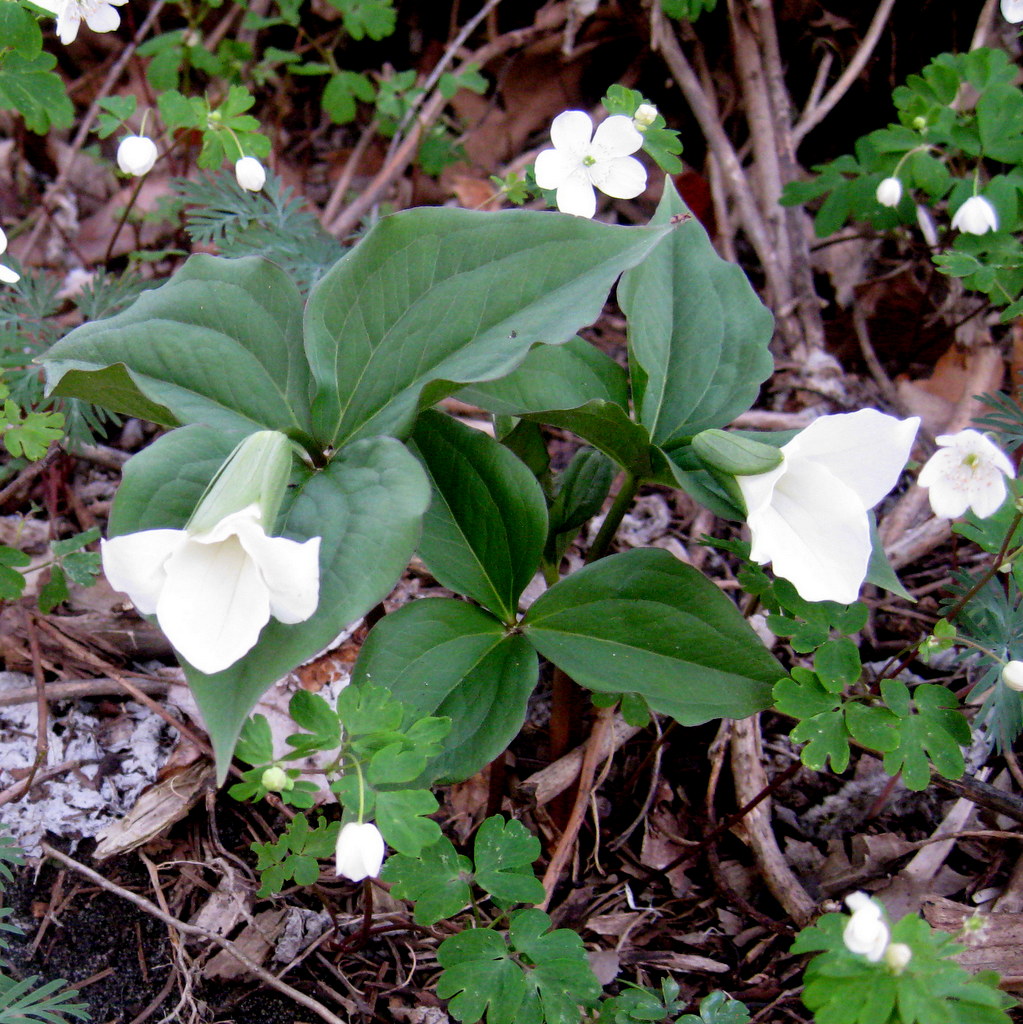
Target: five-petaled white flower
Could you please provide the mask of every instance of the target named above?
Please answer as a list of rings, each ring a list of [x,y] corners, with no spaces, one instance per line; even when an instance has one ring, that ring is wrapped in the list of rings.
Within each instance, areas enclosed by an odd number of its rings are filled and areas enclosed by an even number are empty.
[[[385,847],[383,837],[375,824],[367,822],[349,822],[340,830],[336,848],[336,874],[355,882],[361,881],[368,877],[376,877],[379,873],[384,859]]]
[[[752,536],[751,559],[761,564],[771,561],[775,574],[789,580],[803,598],[809,601],[831,600],[846,604],[855,601],[866,574],[871,552],[871,534],[868,513],[894,486],[908,458],[920,419],[899,420],[869,408],[853,413],[820,417],[781,448],[782,463],[770,472],[735,477],[747,507],[747,520]]]
[[[0,263],[0,282],[11,284],[15,283],[20,279],[20,275],[11,269]],[[0,256],[6,251],[8,242],[6,233],[0,228]]]
[[[879,962],[884,954],[889,942],[889,930],[883,919],[883,908],[864,892],[855,892],[846,897],[845,902],[852,914],[843,931],[843,942],[851,952],[865,956],[870,962]]]
[[[954,518],[964,514],[969,507],[981,518],[992,515],[1005,500],[1007,490],[1006,479],[1014,477],[1014,469],[1008,457],[988,437],[972,429],[965,429],[954,435],[941,435],[936,438],[939,449],[925,464],[918,477],[918,484],[929,489],[928,495],[932,509],[938,517]]]
[[[998,218],[997,213],[991,203],[982,196],[974,195],[967,199],[959,208],[953,217],[951,224],[954,229],[970,234],[982,235],[988,231],[998,231]]]
[[[158,151],[154,141],[145,136],[135,135],[129,135],[122,139],[118,147],[116,157],[119,168],[123,173],[135,176],[142,176],[149,173],[158,158]]]
[[[74,41],[77,36],[81,20],[84,18],[89,28],[96,32],[102,33],[116,30],[120,23],[120,17],[114,6],[124,5],[128,0],[33,0],[37,5],[57,16],[57,34],[61,42],[66,45]]]
[[[125,592],[143,614],[155,614],[162,630],[181,655],[202,672],[212,674],[228,668],[255,645],[271,615],[285,624],[306,621],[316,610],[319,594],[319,536],[303,542],[267,536],[259,505],[253,504],[228,515],[204,532],[170,529],[146,530],[101,542],[103,568],[113,589]]]
[[[589,218],[594,215],[596,208],[595,187],[609,196],[628,199],[638,196],[646,186],[646,172],[639,160],[630,155],[642,147],[643,137],[633,124],[632,119],[624,115],[613,115],[602,122],[594,133],[591,118],[584,111],[570,110],[558,115],[551,124],[551,138],[554,148],[542,151],[536,158],[534,170],[536,182],[542,189],[556,189],[556,203],[561,212]]]
[[[902,196],[902,185],[900,179],[896,177],[886,177],[879,184],[876,190],[876,198],[879,204],[888,207],[894,207],[898,205]]]
[[[1023,22],[1023,0],[1001,0],[1000,6],[1003,17],[1011,23],[1015,24]]]
[[[236,161],[235,167],[236,179],[242,189],[257,192],[263,188],[266,180],[266,170],[257,158],[250,156],[245,156]]]

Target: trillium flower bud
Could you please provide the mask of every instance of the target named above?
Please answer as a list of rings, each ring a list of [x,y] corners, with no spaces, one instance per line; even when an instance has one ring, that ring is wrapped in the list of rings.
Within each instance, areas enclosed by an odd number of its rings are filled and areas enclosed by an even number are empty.
[[[951,222],[954,229],[970,234],[982,235],[989,231],[998,231],[998,218],[997,213],[989,201],[982,196],[976,195],[967,199],[958,209]]]
[[[378,875],[384,859],[385,847],[382,835],[374,823],[349,822],[340,830],[336,850],[336,874],[355,882]]]
[[[734,476],[761,474],[769,472],[781,464],[784,457],[779,448],[735,433],[717,429],[707,429],[696,435],[692,442],[693,451],[708,468]]]
[[[266,179],[266,171],[262,164],[255,158],[250,156],[246,156],[239,159],[235,165],[236,178],[240,187],[246,190],[257,192],[263,189]]]
[[[263,787],[270,792],[284,792],[294,788],[294,782],[288,775],[284,769],[276,765],[269,767],[263,772],[260,780]]]
[[[117,152],[117,163],[122,173],[134,176],[142,176],[148,173],[154,167],[158,154],[157,148],[154,142],[146,136],[134,135],[128,135],[120,142]]]
[[[1023,661],[1017,660],[1010,660],[1003,668],[1001,674],[1002,680],[1009,689],[1019,692],[1023,692]]]
[[[638,106],[633,116],[633,125],[641,132],[650,127],[654,122],[658,115],[657,108],[651,104],[643,103]]]
[[[894,207],[898,205],[902,196],[902,184],[898,177],[886,177],[879,184],[876,191],[876,197],[879,204],[888,207]]]

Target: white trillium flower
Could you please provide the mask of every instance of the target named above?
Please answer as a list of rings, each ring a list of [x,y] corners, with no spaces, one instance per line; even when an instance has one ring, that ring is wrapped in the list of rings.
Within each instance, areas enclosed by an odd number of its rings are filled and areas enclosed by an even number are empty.
[[[266,179],[266,170],[257,158],[249,156],[245,156],[236,161],[235,166],[236,179],[240,187],[247,190],[257,192],[263,189]]]
[[[20,275],[11,269],[0,263],[0,282],[11,284],[15,283],[20,279]],[[0,256],[6,251],[8,242],[6,233],[0,228]]]
[[[118,147],[116,157],[118,166],[122,173],[134,176],[142,176],[149,173],[158,158],[158,151],[154,141],[145,136],[135,135],[130,135],[122,139]]]
[[[843,942],[851,952],[864,956],[871,962],[879,962],[884,954],[889,942],[889,930],[883,919],[883,911],[880,905],[863,892],[855,892],[846,898],[845,902],[852,914],[843,931]]]
[[[1002,681],[1010,689],[1017,692],[1023,692],[1023,661],[1015,660],[1010,660],[1003,668],[1001,674]]]
[[[951,224],[954,229],[970,234],[981,235],[989,231],[998,231],[998,219],[996,211],[990,202],[982,196],[976,195],[967,199],[959,208],[953,218]]]
[[[1001,0],[1000,6],[1003,17],[1009,22],[1013,24],[1017,24],[1023,21],[1023,0]]]
[[[941,435],[935,439],[940,448],[925,464],[918,477],[918,484],[929,489],[929,501],[936,516],[947,518],[955,518],[964,514],[969,507],[981,518],[992,515],[1003,503],[1007,494],[1006,478],[1014,477],[1014,469],[1008,457],[986,435],[971,429],[966,429],[954,435]]]
[[[124,5],[128,0],[33,0],[36,5],[56,15],[58,37],[63,44],[67,45],[74,41],[78,33],[80,24],[83,17],[90,30],[100,33],[114,31],[120,26],[120,16],[114,7]]]
[[[917,417],[901,420],[869,408],[853,413],[820,417],[781,448],[782,463],[767,473],[735,477],[748,511],[747,520],[752,536],[751,559],[760,564],[771,562],[776,575],[789,580],[803,598],[809,601],[830,600],[847,604],[856,600],[867,570],[872,548],[868,512],[893,488],[906,463],[920,422]]]
[[[596,212],[595,188],[614,198],[635,198],[646,188],[646,172],[639,160],[630,155],[642,147],[643,137],[633,124],[632,119],[624,115],[614,115],[603,121],[594,132],[591,118],[584,111],[568,110],[557,116],[551,125],[551,138],[554,148],[542,151],[536,158],[534,172],[539,188],[556,190],[556,203],[561,212],[589,218]]]
[[[902,185],[900,179],[896,177],[887,177],[880,182],[876,190],[876,198],[879,204],[888,207],[896,207],[900,202],[902,195]]]
[[[339,834],[336,849],[336,874],[357,883],[368,877],[376,877],[379,873],[384,859],[385,847],[383,838],[375,823],[349,822],[342,827]]]

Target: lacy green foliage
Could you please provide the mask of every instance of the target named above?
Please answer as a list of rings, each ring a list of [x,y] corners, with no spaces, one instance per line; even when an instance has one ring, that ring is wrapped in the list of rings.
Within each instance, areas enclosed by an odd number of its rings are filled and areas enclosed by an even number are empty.
[[[511,1024],[515,1021],[544,1021],[548,1024],[577,1024],[580,1018],[579,1006],[593,1007],[601,989],[588,963],[580,936],[569,929],[550,930],[550,917],[538,909],[524,909],[511,914],[507,934],[484,928],[469,929],[443,940],[436,957],[444,970],[437,984],[437,994],[450,1000],[448,1012],[464,1024],[474,1024],[485,1016],[489,1024]]]
[[[200,180],[174,179],[173,188],[184,204],[185,227],[194,244],[214,247],[225,257],[261,255],[285,269],[305,294],[344,253],[344,247],[323,229],[318,218],[271,172],[262,191],[256,192],[239,189],[232,172],[224,171]]]
[[[905,916],[891,928],[891,941],[909,945],[913,957],[901,973],[895,973],[882,961],[875,963],[846,949],[842,936],[847,916],[828,913],[798,935],[792,953],[820,952],[807,966],[802,1000],[813,1013],[816,1024],[1006,1024],[1010,1019],[1005,1011],[1013,1001],[998,990],[998,977],[991,971],[972,976],[951,958],[963,948],[916,916]]]
[[[982,235],[962,234],[934,261],[942,272],[962,279],[965,287],[985,293],[994,305],[1003,307],[1005,321],[1023,312],[1023,246],[1014,234],[1020,226],[1019,201],[1023,185],[1023,92],[1016,83],[1017,68],[1000,49],[982,47],[963,54],[941,53],[918,75],[913,75],[892,94],[899,122],[861,137],[854,145],[855,153],[815,167],[816,179],[787,185],[782,202],[791,205],[821,200],[815,216],[815,230],[822,237],[832,234],[849,221],[865,221],[882,230],[916,222],[916,202],[956,209],[979,188],[998,213],[999,230]],[[895,175],[905,189],[897,208],[880,206],[874,194],[881,179]]]
[[[473,860],[458,854],[450,840],[443,836],[414,857],[398,854],[388,859],[382,874],[384,880],[393,884],[393,895],[415,902],[414,918],[418,924],[430,926],[445,918],[455,917],[473,900],[473,884],[492,897],[498,906],[507,907],[517,903],[536,903],[543,899],[544,891],[531,866],[540,854],[540,843],[520,822],[493,815],[483,823],[476,834]]]
[[[602,1004],[598,1024],[635,1024],[672,1020],[679,1024],[748,1024],[750,1017],[746,1006],[721,991],[713,991],[701,1000],[698,1014],[677,1015],[685,1008],[686,1002],[679,999],[679,986],[672,978],[662,979],[661,991],[630,985],[619,995],[605,1000]]]
[[[37,975],[19,980],[5,972],[12,968],[2,955],[9,946],[8,936],[22,935],[22,929],[9,920],[12,913],[11,908],[0,908],[0,1024],[67,1024],[70,1018],[82,1021],[91,1020],[86,1004],[77,1002],[78,991],[65,988],[65,982],[59,979],[43,983]],[[13,880],[13,869],[23,865],[23,853],[9,834],[0,825],[0,896],[5,883]]]
[[[42,51],[42,34],[35,16],[16,2],[0,2],[0,109],[16,110],[21,114],[29,130],[42,135],[53,129],[67,129],[73,122],[73,109],[61,77],[54,71],[57,62],[54,56]]]
[[[312,825],[304,814],[299,813],[291,820],[277,841],[270,843],[253,843],[251,848],[257,855],[256,867],[260,874],[261,885],[257,895],[265,897],[281,891],[290,882],[307,887],[316,883],[320,875],[319,861],[333,856],[340,827],[339,821],[327,822],[321,814]]]

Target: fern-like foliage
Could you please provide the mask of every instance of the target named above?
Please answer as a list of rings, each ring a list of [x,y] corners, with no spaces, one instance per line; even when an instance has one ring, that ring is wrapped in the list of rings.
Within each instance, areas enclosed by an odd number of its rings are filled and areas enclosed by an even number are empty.
[[[1023,409],[1018,402],[1023,396],[1023,391],[1016,400],[1002,393],[986,393],[979,398],[991,411],[983,416],[975,419],[975,424],[999,434],[998,441],[1006,450],[1013,451],[1023,445]]]
[[[19,980],[7,973],[11,968],[10,964],[0,955],[0,1024],[68,1024],[69,1020],[91,1021],[88,1005],[77,1001],[77,990],[67,988],[64,979],[42,982],[38,975]],[[3,892],[4,883],[13,880],[12,868],[23,864],[23,852],[0,824],[0,896]],[[0,908],[0,953],[8,948],[7,935],[22,935],[22,930],[10,920],[11,908]]]
[[[323,273],[344,254],[344,247],[323,229],[315,215],[271,173],[263,190],[257,193],[241,190],[230,172],[220,172],[198,181],[175,179],[172,186],[185,203],[185,227],[194,243],[216,248],[221,255],[229,257],[260,255],[278,264],[290,274],[303,292],[307,292]]]

